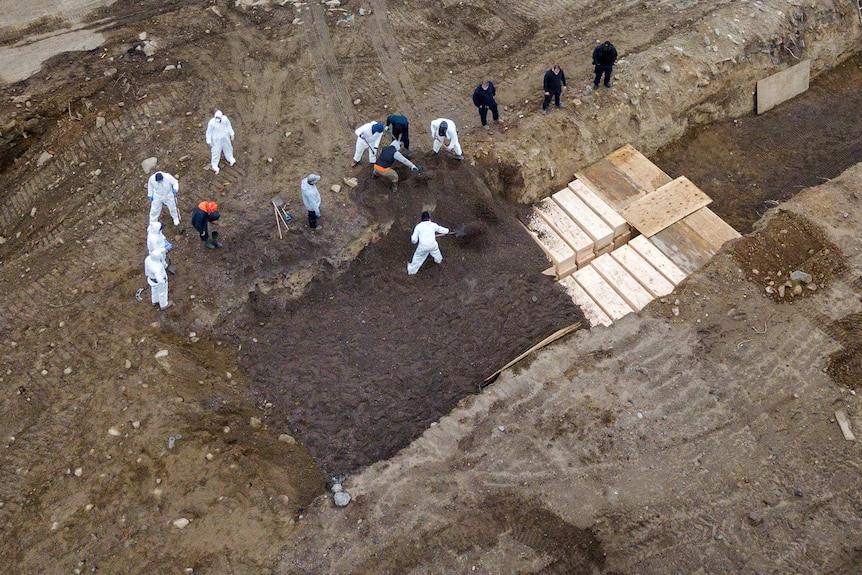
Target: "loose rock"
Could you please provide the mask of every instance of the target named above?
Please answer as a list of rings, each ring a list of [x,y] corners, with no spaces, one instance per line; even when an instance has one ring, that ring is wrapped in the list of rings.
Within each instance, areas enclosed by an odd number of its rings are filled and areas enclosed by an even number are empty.
[[[338,507],[343,507],[347,506],[350,502],[352,498],[348,492],[344,491],[339,492],[334,494],[333,499],[334,504]]]
[[[173,525],[178,528],[182,529],[186,527],[190,524],[190,521],[186,518],[180,518],[173,521]]]
[[[148,175],[155,167],[158,161],[156,157],[151,157],[142,161],[141,166],[142,170]]]

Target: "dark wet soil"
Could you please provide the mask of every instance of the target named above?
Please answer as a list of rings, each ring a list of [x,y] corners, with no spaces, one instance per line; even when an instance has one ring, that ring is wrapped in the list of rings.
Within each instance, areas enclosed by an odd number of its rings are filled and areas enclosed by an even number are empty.
[[[352,471],[395,454],[468,395],[476,393],[486,377],[551,333],[581,320],[583,316],[559,286],[541,273],[549,263],[516,219],[519,209],[491,196],[467,164],[447,158],[425,157],[413,160],[425,166],[421,177],[404,177],[396,194],[388,192],[388,183],[370,179],[365,168],[357,168],[360,185],[351,193],[379,222],[393,221],[389,233],[362,251],[350,267],[334,279],[315,281],[299,301],[283,301],[278,294],[253,296],[247,340],[243,342],[243,367],[252,377],[261,403],[270,402],[267,424],[292,434],[310,450],[327,474]],[[409,237],[423,209],[430,209],[436,222],[452,229],[465,223],[464,237],[443,236],[438,240],[444,259],[439,267],[429,258],[416,276],[408,276],[405,268],[414,251]]]

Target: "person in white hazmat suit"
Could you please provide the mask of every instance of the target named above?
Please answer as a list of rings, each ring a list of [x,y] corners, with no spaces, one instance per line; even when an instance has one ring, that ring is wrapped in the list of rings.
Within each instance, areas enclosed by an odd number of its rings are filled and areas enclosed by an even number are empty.
[[[382,137],[384,131],[384,127],[380,122],[373,121],[365,124],[354,130],[357,137],[355,150],[352,167],[358,166],[366,149],[368,149],[369,157],[369,164],[375,164],[377,157],[377,153]]]
[[[458,138],[456,127],[453,121],[443,118],[439,118],[431,122],[431,132],[433,140],[433,153],[437,155],[447,139],[448,140],[447,151],[454,154],[455,158],[459,160],[463,159],[461,147]]]
[[[165,310],[173,306],[173,302],[168,300],[168,278],[165,257],[166,252],[161,249],[156,249],[144,259],[144,269],[148,284],[151,290],[151,300],[153,307],[158,306],[161,310]]]
[[[231,167],[237,162],[234,157],[232,144],[235,134],[230,121],[220,110],[216,110],[214,116],[208,122],[206,133],[206,142],[211,148],[211,168],[214,173],[219,173],[219,163],[222,153]]]
[[[408,274],[413,275],[417,273],[428,256],[430,254],[436,264],[440,264],[443,258],[436,240],[436,234],[449,234],[449,229],[441,226],[431,221],[430,212],[424,211],[421,216],[421,222],[416,225],[412,234],[411,239],[412,243],[417,245],[412,260],[407,267]]]
[[[315,185],[321,178],[319,175],[311,173],[301,181],[301,194],[303,203],[308,213],[308,221],[310,229],[321,229],[321,225],[318,225],[317,221],[321,214],[320,212],[321,198],[319,191]]]
[[[157,172],[148,179],[148,198],[151,203],[149,218],[151,222],[158,222],[162,209],[163,204],[167,206],[173,221],[173,226],[178,226],[180,222],[180,216],[177,208],[175,196],[178,192],[179,183],[176,178],[166,172]]]
[[[167,253],[172,249],[172,244],[167,240],[162,231],[163,227],[163,224],[159,222],[150,222],[148,226],[147,243],[148,253],[152,253],[159,248]]]

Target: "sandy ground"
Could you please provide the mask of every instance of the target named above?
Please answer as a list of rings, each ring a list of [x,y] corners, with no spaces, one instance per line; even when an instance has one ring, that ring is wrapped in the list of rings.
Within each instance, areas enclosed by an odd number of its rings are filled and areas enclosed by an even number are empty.
[[[3,48],[73,29],[104,35],[104,45],[88,52],[56,55],[29,79],[2,87],[0,102],[0,339],[3,351],[0,410],[0,556],[12,572],[307,573],[534,573],[859,572],[859,456],[832,419],[843,408],[858,431],[859,321],[858,168],[795,196],[668,298],[608,329],[579,330],[476,392],[489,373],[552,331],[581,317],[539,273],[547,264],[516,222],[524,202],[557,191],[581,167],[628,142],[650,155],[698,125],[742,116],[751,110],[754,81],[807,56],[816,75],[845,61],[859,43],[857,8],[831,2],[518,2],[345,2],[335,11],[315,3],[235,7],[233,1],[120,2],[78,18],[2,30]],[[147,203],[141,161],[149,157],[180,178],[181,227],[168,230],[178,274],[170,278],[175,309],[161,315],[132,296],[142,285]],[[703,154],[665,168],[722,180],[708,158],[725,159],[728,193],[716,201],[743,229],[770,205],[798,193],[793,179],[755,180],[755,168],[726,161],[738,144],[725,134],[707,137]],[[405,176],[397,196],[350,163],[356,125],[397,111],[408,115],[420,177]],[[401,274],[412,249],[406,238],[421,209],[431,209],[443,225],[472,224],[479,235],[443,246],[444,266],[427,265],[414,279]],[[216,106],[237,126],[237,166],[212,174],[202,130]],[[187,223],[192,206],[205,199],[220,202],[223,251],[207,252]],[[621,49],[613,90],[588,93],[590,50],[607,37]],[[431,156],[426,124],[440,115],[456,121],[467,160]],[[297,185],[309,171],[323,174],[324,230],[306,230]],[[484,132],[468,96],[483,76],[496,81],[503,122]],[[565,110],[540,115],[540,76],[555,61],[569,76]],[[772,293],[792,269],[809,268],[817,289],[782,298]],[[802,138],[787,148],[833,148],[832,167],[851,159],[853,146]],[[352,504],[334,509],[325,484],[333,473],[345,473]],[[284,239],[278,239],[270,198],[283,196],[294,219]],[[835,121],[850,125],[858,115],[849,94]],[[753,181],[767,190],[747,199]],[[758,147],[764,167],[774,158]],[[822,112],[796,112],[806,121]]]

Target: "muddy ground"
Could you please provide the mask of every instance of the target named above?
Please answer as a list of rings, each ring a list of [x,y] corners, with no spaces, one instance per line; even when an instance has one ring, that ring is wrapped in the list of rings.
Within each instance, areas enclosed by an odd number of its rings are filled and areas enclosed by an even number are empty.
[[[857,10],[835,2],[505,2],[344,2],[338,11],[319,5],[188,1],[111,4],[80,20],[107,40],[91,52],[57,55],[31,78],[2,88],[0,138],[0,339],[2,346],[0,557],[12,572],[309,573],[566,572],[857,572],[859,565],[858,457],[831,419],[839,406],[860,426],[853,387],[858,378],[857,170],[787,205],[769,224],[754,224],[766,208],[857,163],[858,99],[858,58],[814,84],[809,94],[761,118],[749,117],[753,81],[809,56],[815,75],[847,60],[860,35]],[[686,174],[716,200],[713,208],[741,231],[757,230],[663,302],[609,330],[581,330],[479,391],[488,375],[550,333],[579,321],[582,315],[540,271],[548,264],[517,223],[526,201],[558,190],[581,167],[626,143],[640,147],[671,175]],[[181,227],[167,226],[177,269],[169,287],[176,307],[162,315],[132,297],[142,284],[147,202],[141,161],[150,156],[180,179]],[[406,174],[397,195],[350,163],[354,126],[395,111],[409,115],[419,176]],[[408,278],[409,232],[424,208],[445,226],[467,223],[472,235],[440,239],[445,261]],[[237,127],[237,166],[208,171],[203,126],[217,106]],[[587,94],[590,50],[607,37],[622,50],[613,90]],[[205,199],[219,201],[224,250],[207,252],[187,223],[192,206]],[[456,120],[467,160],[431,156],[425,125],[438,115]],[[483,76],[497,83],[503,122],[483,132],[468,96]],[[556,61],[568,74],[567,109],[539,114],[541,73]],[[305,229],[298,182],[310,171],[322,174],[323,231]],[[816,270],[816,289],[785,300],[759,294],[797,265]],[[64,28],[63,18],[2,30],[3,47]],[[345,510],[332,509],[325,480],[344,472],[355,501]],[[270,200],[278,193],[295,219],[280,240]],[[690,132],[675,151],[671,142],[693,127],[734,116],[738,122]]]

